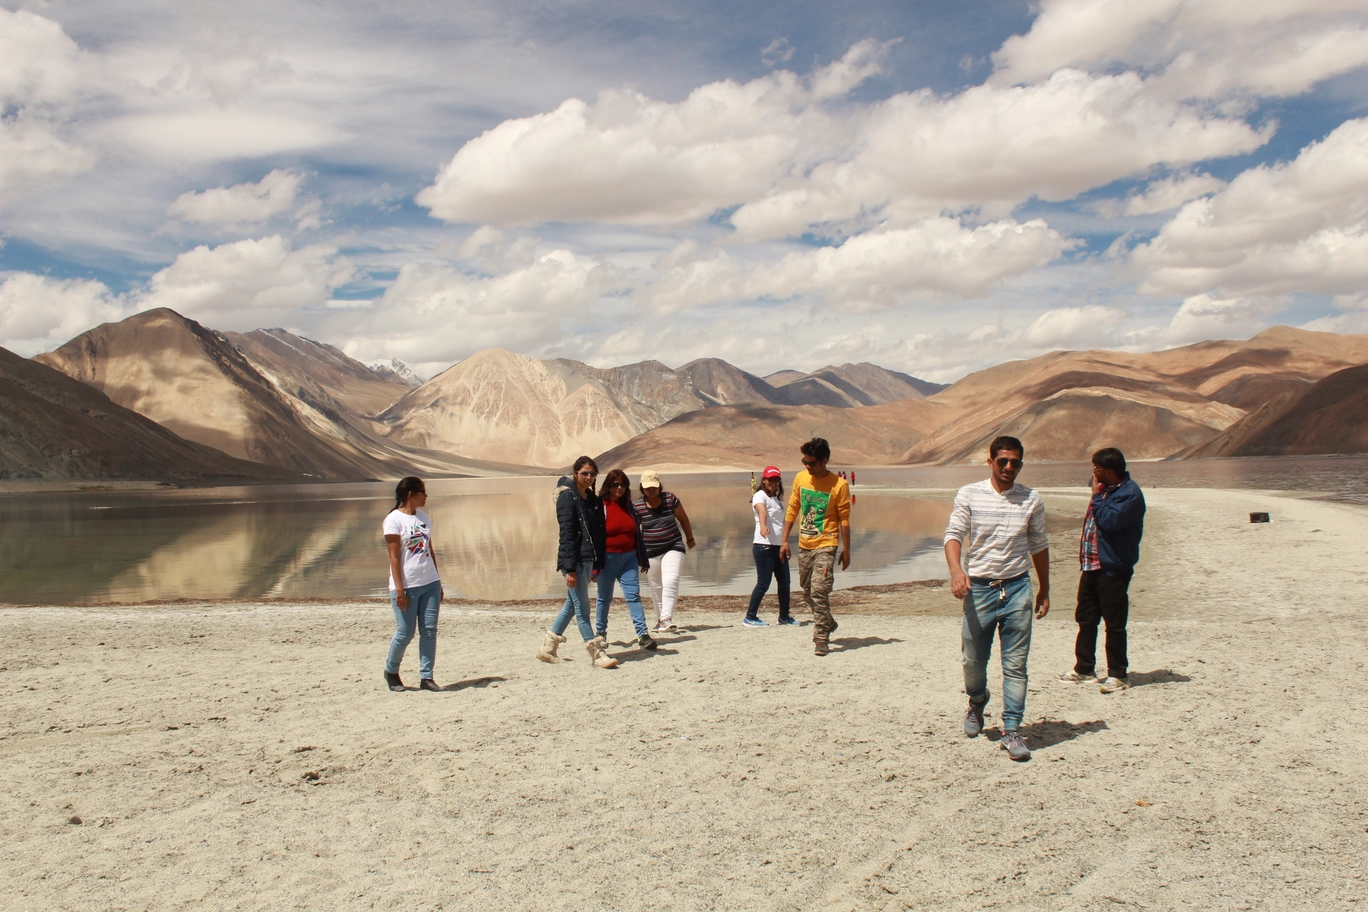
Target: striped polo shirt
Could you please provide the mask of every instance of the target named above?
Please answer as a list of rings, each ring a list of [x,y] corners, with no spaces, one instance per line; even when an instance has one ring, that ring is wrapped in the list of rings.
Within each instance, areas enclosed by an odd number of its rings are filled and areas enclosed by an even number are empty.
[[[662,503],[659,508],[652,508],[646,503],[644,498],[635,501],[634,508],[641,522],[646,552],[648,557],[656,557],[671,551],[686,551],[684,544],[674,513],[680,502],[676,496],[669,492],[661,492]]]
[[[1043,501],[1034,489],[1018,484],[999,494],[990,479],[960,487],[958,491],[943,541],[958,540],[963,544],[962,559],[967,574],[972,577],[1000,580],[1016,578],[1028,572],[1031,566],[1031,556],[1048,548]]]

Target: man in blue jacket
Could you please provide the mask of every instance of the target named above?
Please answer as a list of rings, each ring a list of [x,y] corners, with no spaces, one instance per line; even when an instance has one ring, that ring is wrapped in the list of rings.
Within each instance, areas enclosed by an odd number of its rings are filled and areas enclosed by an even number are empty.
[[[1073,670],[1057,676],[1063,683],[1098,683],[1102,693],[1118,692],[1129,688],[1127,654],[1128,589],[1139,554],[1146,505],[1140,488],[1128,473],[1123,453],[1110,446],[1093,453],[1092,497],[1085,517],[1080,546],[1081,573],[1077,599],[1076,620],[1079,626],[1075,649],[1076,663]],[[1096,645],[1099,620],[1105,624],[1106,678],[1096,677]]]

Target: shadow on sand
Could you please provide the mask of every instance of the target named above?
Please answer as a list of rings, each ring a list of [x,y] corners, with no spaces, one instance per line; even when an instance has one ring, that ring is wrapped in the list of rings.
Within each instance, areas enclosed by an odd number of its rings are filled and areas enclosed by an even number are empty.
[[[1077,738],[1083,735],[1108,730],[1107,722],[1100,720],[1075,724],[1056,720],[1045,720],[1022,725],[1019,730],[1032,750],[1048,748]],[[985,731],[988,740],[995,742],[1001,740],[1002,734],[1000,730],[990,732]]]
[[[896,638],[864,637],[843,637],[830,639],[831,645],[840,647],[840,651],[846,651],[875,646],[904,642],[904,640]]]
[[[484,676],[441,686],[441,692],[453,692],[471,688],[483,688],[488,686],[493,683],[503,682],[508,679],[498,676]]]
[[[1169,669],[1159,669],[1154,671],[1142,673],[1133,672],[1129,674],[1129,683],[1131,688],[1156,684],[1177,683],[1187,683],[1191,681],[1191,677],[1173,671]]]

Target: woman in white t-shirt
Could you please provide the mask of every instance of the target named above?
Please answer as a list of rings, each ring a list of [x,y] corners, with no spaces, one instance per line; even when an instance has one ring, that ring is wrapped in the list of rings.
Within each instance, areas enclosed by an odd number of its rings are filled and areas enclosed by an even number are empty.
[[[758,609],[773,580],[778,582],[779,624],[796,626],[798,622],[790,616],[790,564],[781,556],[782,536],[786,506],[783,502],[783,489],[780,469],[768,465],[763,471],[759,489],[754,494],[751,501],[754,517],[753,553],[757,571],[757,583],[752,592],[746,616],[742,624],[751,627],[769,626],[758,615]]]
[[[417,628],[419,638],[420,672],[420,690],[440,691],[433,677],[439,609],[443,593],[431,539],[431,521],[424,508],[427,498],[425,484],[420,478],[410,476],[402,479],[396,486],[396,507],[384,518],[383,531],[388,553],[390,572],[389,586],[396,627],[385,665],[384,678],[391,691],[401,692],[406,689],[398,674],[403,655]]]

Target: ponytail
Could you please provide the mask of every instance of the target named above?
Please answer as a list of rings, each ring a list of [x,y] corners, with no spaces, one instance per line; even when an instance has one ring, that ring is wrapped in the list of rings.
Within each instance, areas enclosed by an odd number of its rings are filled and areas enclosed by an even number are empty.
[[[398,483],[395,490],[396,503],[393,509],[400,509],[407,501],[410,495],[425,492],[425,485],[421,478],[413,476],[408,476],[401,479]]]

